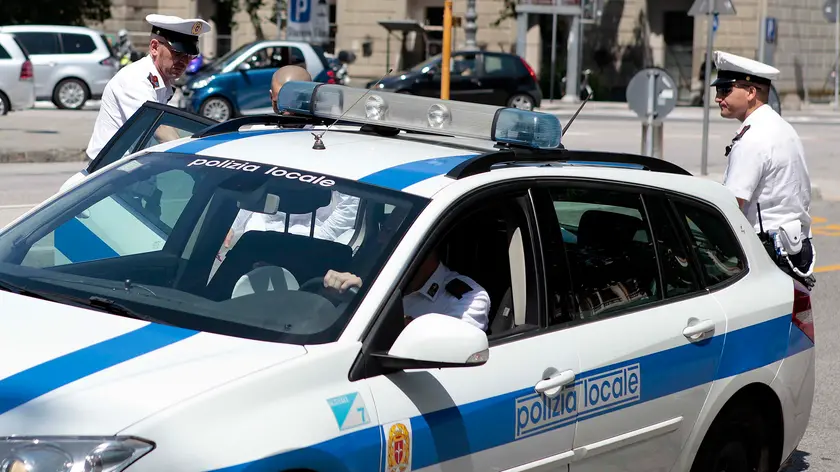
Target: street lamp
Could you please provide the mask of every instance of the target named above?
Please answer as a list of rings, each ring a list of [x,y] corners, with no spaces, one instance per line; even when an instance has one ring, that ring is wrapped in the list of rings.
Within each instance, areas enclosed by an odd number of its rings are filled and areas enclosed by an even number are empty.
[[[465,33],[465,49],[470,50],[478,50],[476,39],[477,24],[476,23],[477,14],[475,8],[475,0],[467,0],[467,7],[465,17],[466,22],[464,27]]]

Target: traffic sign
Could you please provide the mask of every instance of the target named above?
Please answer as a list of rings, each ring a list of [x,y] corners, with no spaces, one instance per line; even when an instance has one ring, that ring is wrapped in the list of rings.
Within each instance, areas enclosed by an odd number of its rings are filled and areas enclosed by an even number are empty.
[[[719,14],[716,13],[713,17],[713,32],[715,32],[718,30],[719,24]]]
[[[823,13],[826,20],[830,23],[835,23],[837,20],[837,0],[826,0],[826,1],[823,7]]]
[[[649,114],[654,123],[659,123],[674,109],[677,103],[677,83],[669,73],[663,69],[654,67],[641,70],[631,80],[626,90],[626,94],[629,107],[643,120],[648,120]]]
[[[765,37],[765,41],[769,44],[775,44],[776,40],[777,26],[777,22],[776,18],[772,17],[767,17],[766,20],[765,30],[766,34]]]
[[[713,8],[714,12],[720,15],[736,15],[736,11],[734,5],[731,0],[711,0],[715,2]],[[705,16],[709,14],[709,0],[696,0],[688,12],[688,16]]]

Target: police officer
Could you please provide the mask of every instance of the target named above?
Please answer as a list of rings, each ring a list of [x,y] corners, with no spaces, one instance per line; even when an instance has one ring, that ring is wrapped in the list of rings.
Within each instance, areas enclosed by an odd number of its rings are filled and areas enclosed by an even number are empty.
[[[781,268],[811,288],[813,284],[814,251],[811,241],[811,218],[809,214],[811,198],[811,184],[801,141],[796,131],[768,104],[771,84],[779,75],[779,70],[754,60],[715,50],[714,58],[718,74],[712,85],[716,88],[716,100],[724,118],[736,119],[742,123],[732,142],[725,150],[728,161],[723,184],[732,191],[740,207],[761,237],[770,254]]]
[[[149,52],[147,56],[124,67],[112,78],[106,86],[101,99],[100,108],[86,152],[90,159],[94,159],[105,145],[125,122],[147,101],[151,101],[163,104],[168,103],[174,92],[174,81],[184,73],[190,61],[198,55],[198,37],[212,29],[208,23],[200,19],[184,19],[174,16],[151,14],[146,17],[146,21],[152,25]],[[179,138],[175,130],[161,125],[156,132],[156,136],[161,142]]]

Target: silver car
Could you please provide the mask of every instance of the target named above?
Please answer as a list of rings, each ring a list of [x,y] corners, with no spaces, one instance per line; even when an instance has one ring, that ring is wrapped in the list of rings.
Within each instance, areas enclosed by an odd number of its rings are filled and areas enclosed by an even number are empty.
[[[87,100],[100,98],[108,81],[119,71],[119,63],[102,32],[86,27],[42,25],[16,25],[0,27],[0,32],[13,34],[21,43],[29,55],[34,66],[36,95],[37,100],[51,100],[59,109],[81,109]]]
[[[5,33],[0,33],[0,115],[4,115],[13,110],[20,110],[32,108],[35,102],[35,86],[32,62],[23,48],[13,35]]]

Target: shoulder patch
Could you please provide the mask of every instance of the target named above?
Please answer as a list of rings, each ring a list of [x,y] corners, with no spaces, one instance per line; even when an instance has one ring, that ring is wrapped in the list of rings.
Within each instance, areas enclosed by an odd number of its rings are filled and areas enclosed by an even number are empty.
[[[473,290],[471,286],[459,278],[452,279],[446,286],[445,290],[449,293],[455,297],[460,300],[463,296],[465,294]]]
[[[159,88],[159,80],[157,76],[150,72],[147,78],[154,88]]]
[[[750,129],[751,125],[747,125],[743,127],[743,128],[733,139],[730,145],[726,146],[726,150],[725,155],[727,158],[731,152],[734,145],[734,144],[742,138],[746,132]]]

